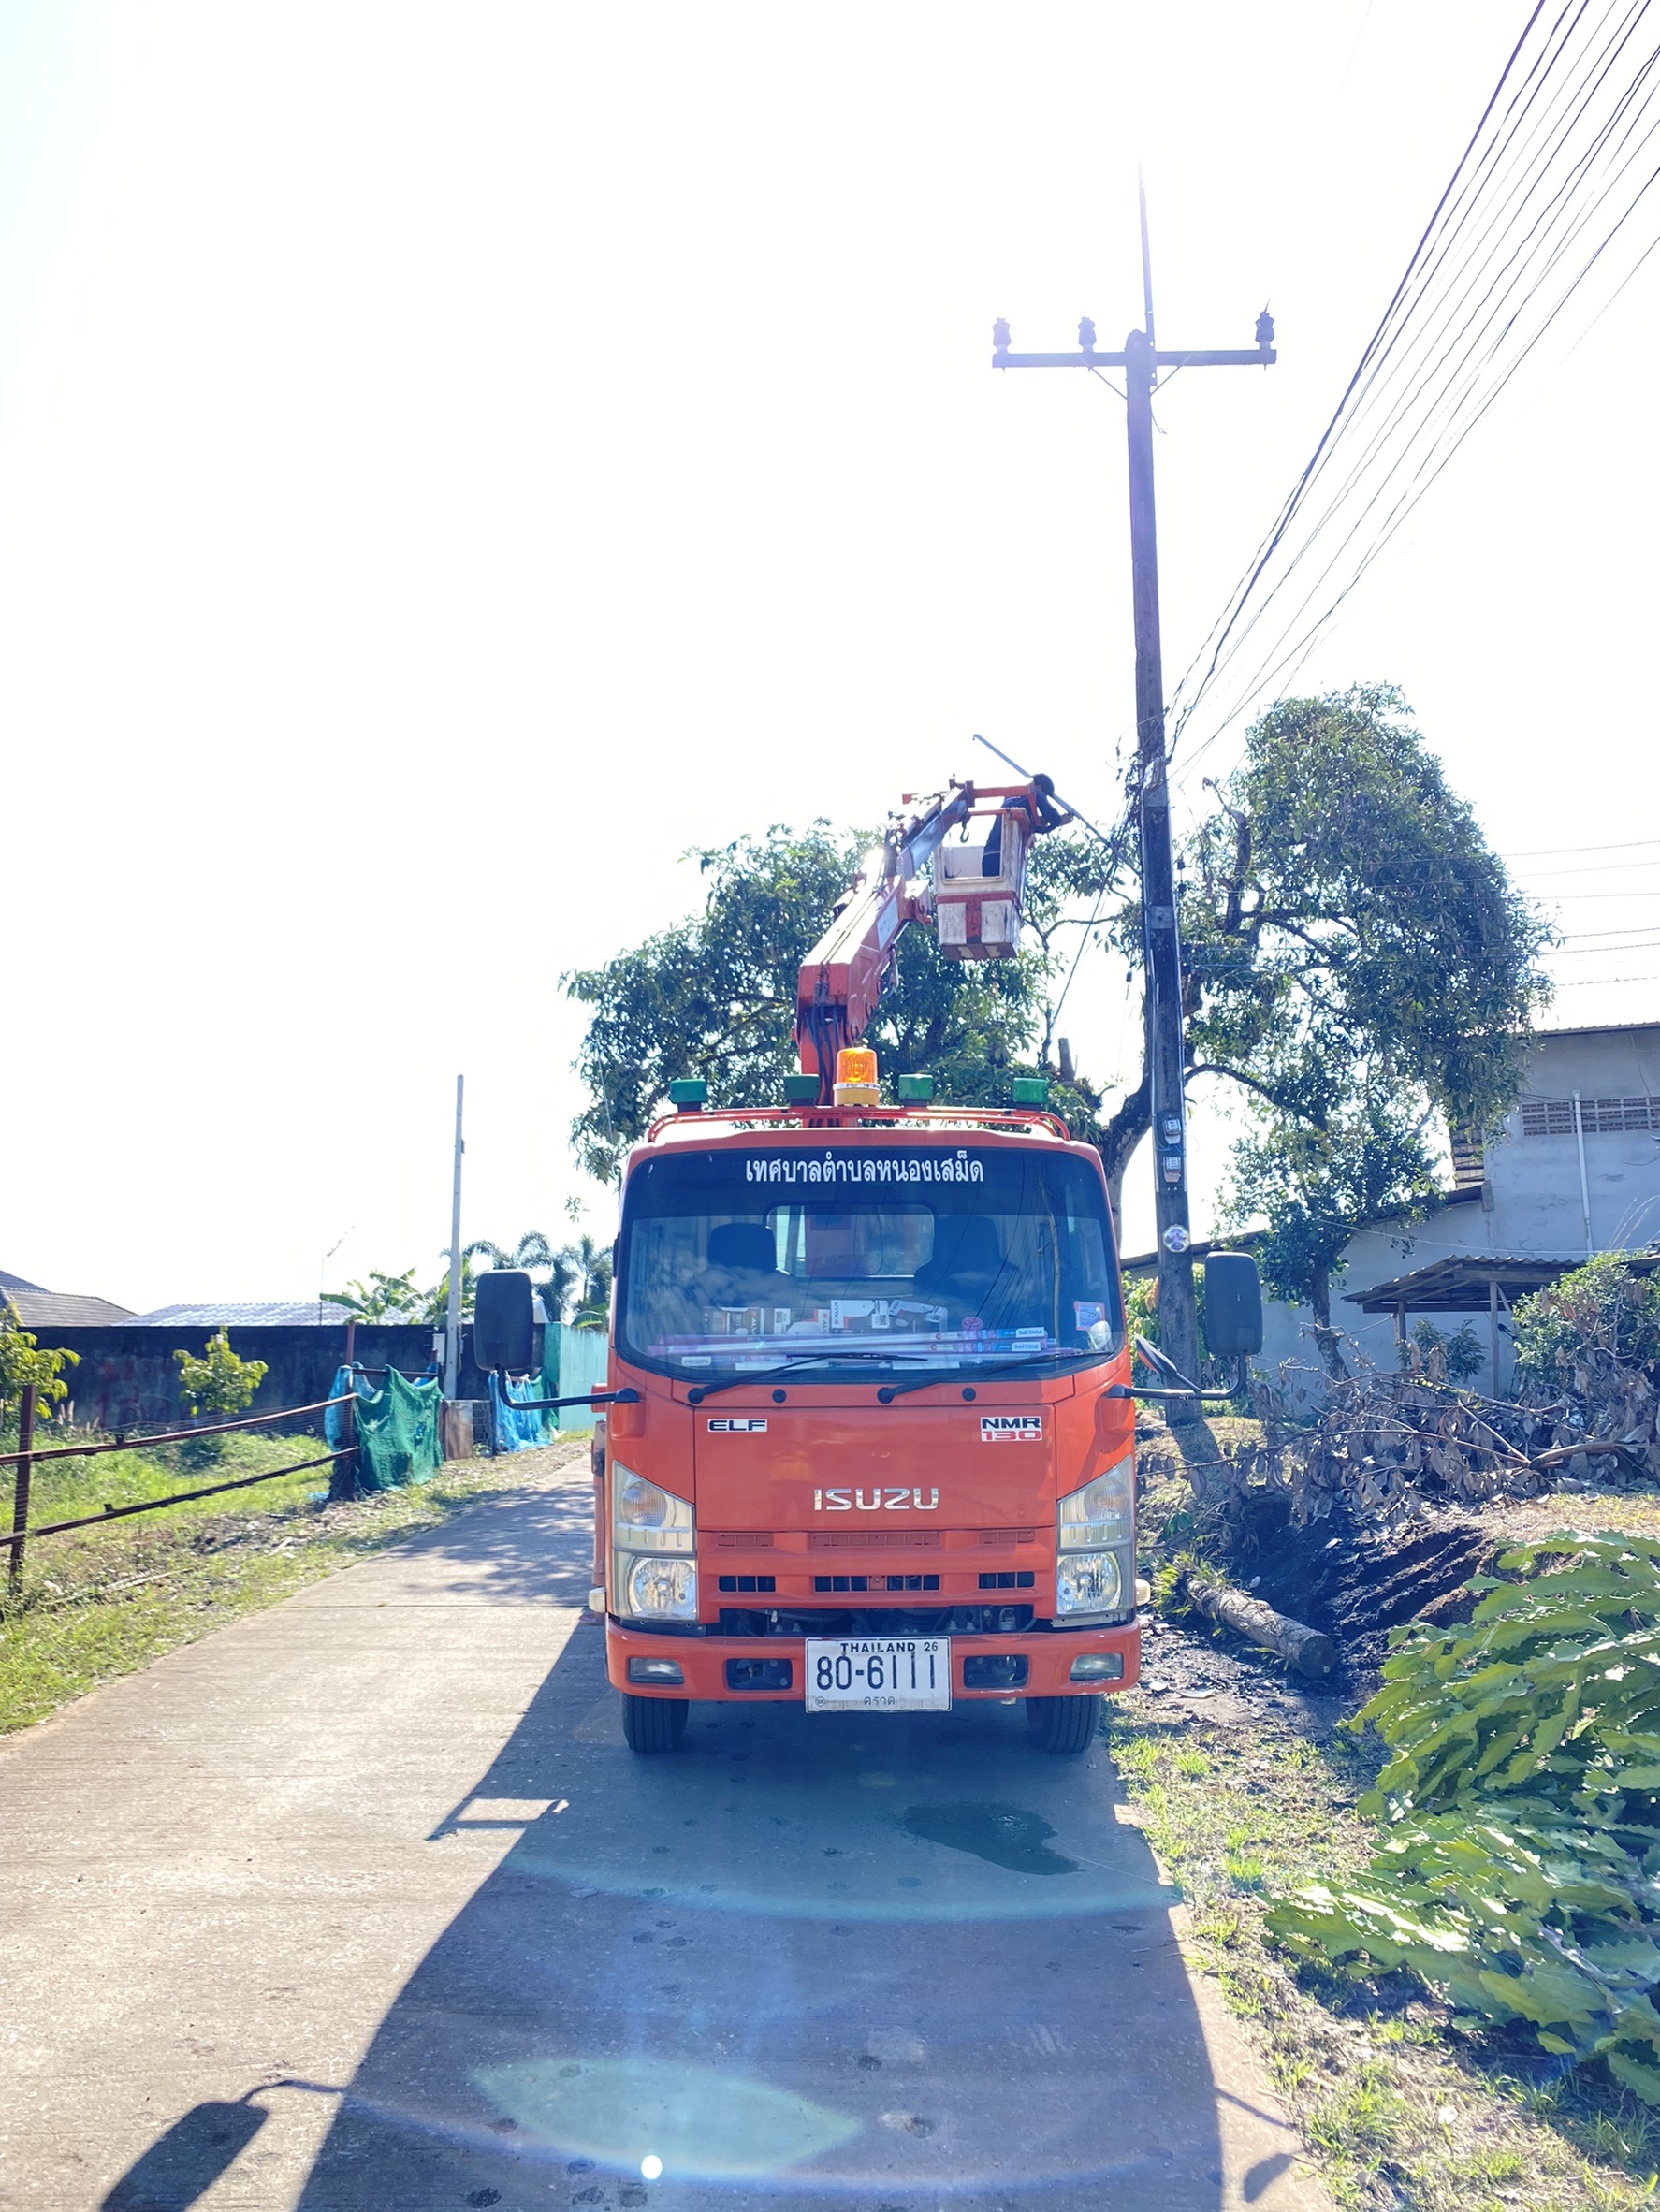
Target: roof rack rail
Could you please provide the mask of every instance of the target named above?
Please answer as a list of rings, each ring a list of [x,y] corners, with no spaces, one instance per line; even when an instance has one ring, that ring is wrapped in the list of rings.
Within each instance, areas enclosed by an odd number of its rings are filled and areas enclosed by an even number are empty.
[[[1063,1121],[1050,1110],[1029,1106],[868,1105],[843,1107],[794,1104],[782,1106],[705,1107],[693,1116],[678,1112],[657,1116],[648,1127],[645,1142],[655,1142],[661,1130],[673,1128],[685,1134],[690,1127],[706,1133],[713,1125],[823,1130],[854,1129],[888,1127],[982,1128],[989,1129],[1037,1128],[1066,1142],[1071,1136]]]

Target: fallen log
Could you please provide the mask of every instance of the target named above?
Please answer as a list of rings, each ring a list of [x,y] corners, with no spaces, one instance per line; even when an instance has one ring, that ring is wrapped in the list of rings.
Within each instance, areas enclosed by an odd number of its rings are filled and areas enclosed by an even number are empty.
[[[1275,1652],[1304,1677],[1318,1680],[1330,1674],[1337,1661],[1336,1648],[1329,1637],[1275,1611],[1265,1603],[1223,1583],[1207,1579],[1190,1579],[1187,1586],[1188,1600],[1199,1611],[1230,1628],[1257,1646]]]

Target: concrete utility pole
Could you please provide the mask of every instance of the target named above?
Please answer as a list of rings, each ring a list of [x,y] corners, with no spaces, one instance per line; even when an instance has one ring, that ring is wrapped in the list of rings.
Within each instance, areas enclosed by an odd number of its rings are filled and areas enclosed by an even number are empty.
[[[1159,368],[1272,365],[1275,360],[1273,322],[1266,311],[1257,319],[1255,350],[1161,351],[1156,346],[1144,189],[1139,197],[1145,327],[1129,333],[1121,353],[1097,351],[1094,321],[1082,319],[1076,353],[1022,354],[1012,352],[1008,322],[994,324],[994,368],[1121,370],[1125,372],[1138,743],[1137,781],[1145,960],[1146,1060],[1150,1074],[1158,1253],[1160,1346],[1185,1375],[1196,1375],[1198,1332],[1193,1285],[1186,1142],[1184,1014],[1167,768],[1157,554],[1152,405]]]
[[[451,1234],[450,1238],[444,1382],[444,1399],[454,1400],[458,1384],[461,1319],[461,1249],[460,1241],[463,1141],[463,1075],[457,1078]]]

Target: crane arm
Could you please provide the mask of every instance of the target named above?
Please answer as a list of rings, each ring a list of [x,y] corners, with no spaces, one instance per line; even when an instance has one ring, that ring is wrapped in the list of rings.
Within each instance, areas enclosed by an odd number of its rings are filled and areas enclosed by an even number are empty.
[[[889,978],[897,939],[911,922],[937,923],[946,956],[959,958],[1012,957],[1017,945],[1027,846],[1030,838],[1071,820],[1045,776],[1023,785],[993,788],[954,783],[946,791],[920,800],[908,796],[879,846],[873,849],[799,972],[795,1036],[802,1070],[819,1076],[822,1102],[832,1103],[837,1053],[864,1034]],[[948,880],[930,884],[924,873],[954,829],[966,827],[973,817],[991,818],[984,843],[951,848],[964,863]]]

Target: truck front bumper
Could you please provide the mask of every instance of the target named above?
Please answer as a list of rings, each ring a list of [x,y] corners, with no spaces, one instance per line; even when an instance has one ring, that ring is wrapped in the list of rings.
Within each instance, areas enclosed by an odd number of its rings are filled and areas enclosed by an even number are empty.
[[[609,1616],[606,1623],[607,1674],[611,1684],[633,1695],[716,1702],[805,1701],[805,1638],[670,1635],[640,1628]],[[951,1636],[952,1699],[1082,1695],[1128,1689],[1139,1681],[1140,1629],[1133,1622],[1115,1626],[1001,1634]],[[680,1682],[631,1679],[629,1660],[672,1662],[680,1668]],[[788,1681],[741,1687],[745,1675],[755,1676],[755,1662],[788,1663]],[[1122,1666],[1117,1676],[1091,1672],[1091,1679],[1073,1680],[1074,1661],[1116,1659]],[[969,1668],[981,1681],[965,1681],[965,1669],[972,1660],[1025,1660],[1025,1668]],[[985,1681],[987,1673],[1022,1678]],[[736,1682],[727,1663],[738,1663]]]

